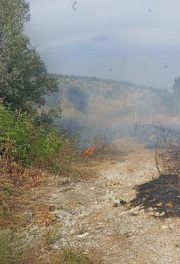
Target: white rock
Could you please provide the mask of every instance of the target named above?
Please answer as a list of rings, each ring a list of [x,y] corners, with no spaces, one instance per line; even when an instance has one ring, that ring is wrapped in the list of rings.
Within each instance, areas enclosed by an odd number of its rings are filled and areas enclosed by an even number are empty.
[[[168,227],[169,226],[163,225],[161,227],[162,230],[168,230],[170,228]]]
[[[90,234],[87,232],[86,233],[79,235],[77,235],[77,238],[83,238],[87,236],[88,235]]]
[[[162,216],[166,215],[165,214],[165,212],[163,212],[159,215]]]
[[[154,216],[155,213],[152,211],[151,212],[150,210],[149,215]]]
[[[128,214],[128,211],[124,211],[119,214],[122,216],[126,214]]]
[[[134,215],[138,215],[139,214],[139,210],[131,210],[131,214]]]
[[[161,216],[161,213],[157,212],[156,213],[155,211],[154,216],[159,217]]]
[[[148,211],[154,211],[154,208],[153,207],[149,207]]]
[[[136,206],[135,208],[135,212],[136,211],[141,209],[141,206]]]
[[[146,212],[145,211],[143,208],[138,212],[142,213]]]
[[[164,204],[161,202],[160,202],[155,206],[160,207]]]

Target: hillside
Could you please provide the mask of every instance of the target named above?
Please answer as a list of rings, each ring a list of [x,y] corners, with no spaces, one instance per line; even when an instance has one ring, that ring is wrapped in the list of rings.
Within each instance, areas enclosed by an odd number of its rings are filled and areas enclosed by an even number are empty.
[[[56,75],[56,76],[59,80],[59,86],[61,91],[63,90],[64,92],[68,89],[72,87],[79,87],[91,97],[96,96],[103,96],[105,99],[110,98],[114,98],[117,96],[121,96],[122,94],[126,94],[129,92],[134,92],[145,93],[149,92],[152,94],[166,94],[167,92],[166,90],[162,90],[149,86],[145,85],[141,85],[130,82],[124,81],[119,81],[107,79],[102,79],[94,77],[86,77],[63,75]]]
[[[81,77],[62,75],[57,75],[59,82],[59,93],[48,98],[48,105],[53,106],[61,105],[62,109],[62,119],[59,125],[71,134],[80,134],[81,142],[88,145],[92,143],[94,135],[99,134],[105,134],[110,140],[117,136],[133,135],[134,123],[147,123],[168,122],[173,119],[173,97],[172,93],[166,90],[162,90],[144,85],[140,85],[123,81],[117,81],[86,77]]]

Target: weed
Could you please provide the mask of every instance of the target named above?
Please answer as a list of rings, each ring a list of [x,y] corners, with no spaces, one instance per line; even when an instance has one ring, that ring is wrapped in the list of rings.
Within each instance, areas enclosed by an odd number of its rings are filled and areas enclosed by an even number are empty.
[[[8,230],[1,230],[0,233],[0,263],[3,264],[20,264],[21,262],[21,254],[18,254],[17,252],[17,248],[19,243],[19,239],[17,235],[13,231],[6,229]]]
[[[60,254],[59,258],[59,262],[56,263],[58,264],[93,264],[94,262],[87,256],[80,252],[72,250],[66,250],[61,253]]]
[[[58,226],[51,226],[51,227],[47,229],[43,236],[43,242],[46,249],[47,247],[47,250],[51,250],[53,245],[54,243],[55,245],[55,242],[59,240],[60,236],[60,234]]]

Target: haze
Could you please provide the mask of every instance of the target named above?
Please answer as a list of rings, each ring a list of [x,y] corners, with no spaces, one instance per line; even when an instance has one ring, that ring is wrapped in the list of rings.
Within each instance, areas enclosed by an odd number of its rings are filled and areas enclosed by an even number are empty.
[[[180,0],[171,1],[167,0],[151,0],[147,1],[141,0],[78,0],[75,12],[72,6],[74,1],[68,0],[30,0],[31,14],[31,20],[26,29],[31,38],[33,43],[43,58],[50,72],[54,73],[69,74],[84,76],[93,76],[118,80],[125,80],[137,83],[150,85],[159,88],[171,89],[174,81],[175,76],[180,76]]]

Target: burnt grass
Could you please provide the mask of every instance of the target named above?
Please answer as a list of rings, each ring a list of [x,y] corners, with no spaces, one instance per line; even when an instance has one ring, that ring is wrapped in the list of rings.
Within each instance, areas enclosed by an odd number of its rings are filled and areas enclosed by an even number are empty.
[[[131,207],[139,206],[139,205],[143,206],[146,211],[148,211],[150,207],[154,209],[155,212],[159,212],[160,213],[165,212],[164,218],[165,217],[180,217],[180,177],[176,175],[161,175],[159,178],[143,184],[135,186],[137,193],[136,197],[130,202]]]

